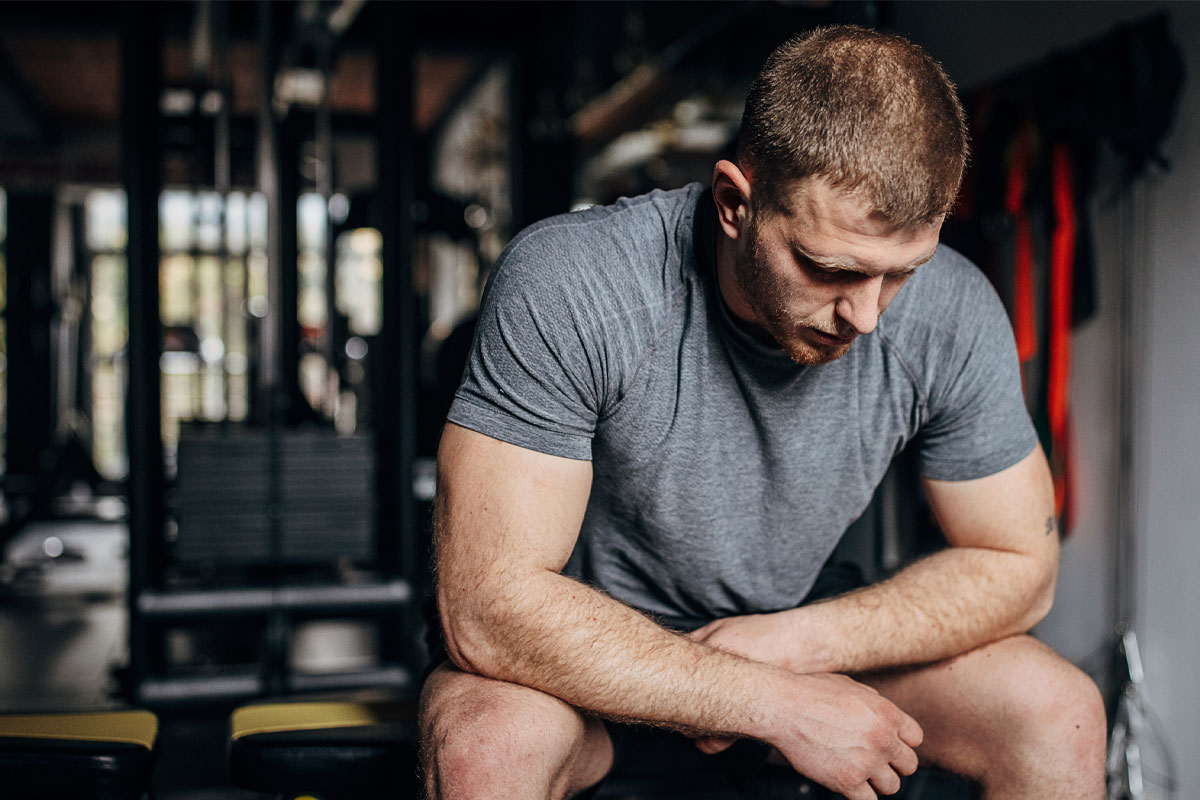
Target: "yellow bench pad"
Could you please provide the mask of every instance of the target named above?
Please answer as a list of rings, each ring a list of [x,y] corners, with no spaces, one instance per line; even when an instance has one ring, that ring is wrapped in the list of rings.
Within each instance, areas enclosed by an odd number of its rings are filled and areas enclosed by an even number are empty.
[[[0,737],[68,740],[125,743],[138,745],[152,751],[157,734],[158,724],[157,716],[147,710],[80,713],[25,714],[0,715]]]
[[[258,734],[305,730],[333,729],[402,722],[414,718],[413,703],[393,701],[371,702],[288,702],[243,706],[234,711],[231,717],[231,738],[235,741],[243,737]]]

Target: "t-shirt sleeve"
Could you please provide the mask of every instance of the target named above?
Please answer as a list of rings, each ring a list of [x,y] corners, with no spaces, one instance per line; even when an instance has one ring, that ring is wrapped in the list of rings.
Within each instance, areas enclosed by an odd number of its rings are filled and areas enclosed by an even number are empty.
[[[494,268],[482,302],[475,337],[462,382],[448,415],[449,421],[503,441],[556,456],[588,460],[601,402],[592,327],[589,323],[585,288],[579,286],[570,263],[575,254],[564,249],[552,230],[532,231],[514,241]]]
[[[937,480],[969,480],[997,473],[1030,455],[1038,440],[1026,407],[1012,328],[1000,300],[982,275],[970,266],[971,273],[962,284],[951,317],[942,321],[949,332],[947,346],[938,349],[941,357],[935,368],[937,378],[929,389],[927,418],[919,434],[921,474]]]

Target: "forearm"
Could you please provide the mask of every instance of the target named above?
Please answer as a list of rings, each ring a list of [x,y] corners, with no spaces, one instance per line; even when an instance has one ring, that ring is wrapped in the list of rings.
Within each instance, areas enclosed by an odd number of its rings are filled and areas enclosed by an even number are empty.
[[[1005,637],[1027,631],[1048,611],[1053,595],[1055,566],[1031,555],[972,547],[952,547],[912,564],[884,582],[828,601],[772,615],[780,651],[770,661],[803,671],[855,673],[943,659]]]
[[[778,668],[712,649],[666,630],[625,605],[585,585],[550,571],[543,571],[509,584],[502,598],[485,586],[471,586],[469,597],[454,597],[454,590],[440,587],[439,602],[452,613],[443,614],[450,652],[456,666],[491,677],[525,685],[556,696],[577,707],[610,718],[642,722],[694,733],[717,733],[764,738],[765,702],[789,676]]]

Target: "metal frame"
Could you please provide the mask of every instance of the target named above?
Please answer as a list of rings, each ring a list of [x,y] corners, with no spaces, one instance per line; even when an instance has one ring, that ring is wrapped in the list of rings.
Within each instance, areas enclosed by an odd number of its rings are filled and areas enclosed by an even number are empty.
[[[162,154],[161,123],[157,106],[161,83],[161,23],[159,7],[151,3],[122,6],[122,36],[121,161],[128,206],[129,380],[126,402],[126,423],[130,469],[129,474],[130,579],[128,588],[130,653],[127,676],[134,684],[162,663],[162,650],[152,639],[136,599],[147,589],[161,589],[165,564],[164,541],[164,470],[161,441],[161,410],[159,371],[161,328],[159,312],[159,199],[162,189]]]
[[[379,29],[380,218],[377,224],[384,238],[383,329],[379,338],[378,380],[376,408],[395,411],[377,414],[378,565],[383,578],[358,585],[289,586],[280,570],[263,586],[184,591],[166,586],[165,484],[161,443],[158,200],[163,188],[163,123],[160,117],[162,14],[157,5],[124,6],[122,61],[122,172],[129,205],[129,379],[127,424],[130,464],[130,656],[123,687],[129,700],[148,705],[242,699],[264,694],[382,686],[409,690],[421,661],[419,610],[415,599],[423,553],[413,482],[415,446],[418,341],[412,271],[413,225],[408,211],[413,195],[412,116],[412,51],[407,39],[407,12],[400,4],[384,6],[387,23]],[[257,333],[259,374],[250,415],[271,431],[273,466],[279,466],[278,430],[303,416],[297,373],[299,339],[296,304],[297,260],[296,221],[300,117],[277,121],[271,102],[278,49],[274,3],[258,3],[262,100],[257,119],[258,183],[268,202],[269,313]],[[306,675],[290,671],[287,656],[292,615],[367,616],[404,633],[384,641],[381,668],[348,674]],[[166,676],[163,632],[168,625],[258,615],[266,620],[267,654],[265,665],[213,675]],[[273,553],[283,551],[278,469],[271,468]],[[215,165],[219,188],[228,189],[228,166]]]

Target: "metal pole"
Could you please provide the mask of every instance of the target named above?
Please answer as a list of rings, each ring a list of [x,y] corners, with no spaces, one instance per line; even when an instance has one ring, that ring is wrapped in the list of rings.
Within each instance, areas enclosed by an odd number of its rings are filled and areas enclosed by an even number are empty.
[[[161,336],[159,310],[159,198],[162,188],[161,132],[158,105],[161,77],[161,46],[160,9],[156,4],[128,4],[123,6],[122,87],[121,121],[122,171],[128,203],[128,334],[129,374],[126,399],[126,429],[130,464],[129,475],[130,576],[128,592],[130,661],[127,688],[135,700],[139,685],[161,656],[138,609],[137,599],[144,589],[161,587],[165,570],[163,528],[164,518],[159,359]]]
[[[285,185],[287,176],[281,168],[281,156],[286,167],[288,149],[280,144],[280,127],[276,122],[272,105],[276,59],[273,3],[260,0],[258,11],[260,66],[260,91],[258,145],[259,187],[267,201],[268,310],[262,330],[261,349],[262,378],[260,397],[265,406],[269,448],[269,486],[268,517],[272,583],[277,590],[282,577],[281,556],[283,551],[282,458],[279,427],[286,422],[289,396],[285,369],[296,369],[287,359],[288,319],[295,320],[294,291],[290,314],[287,305],[287,278],[295,284],[295,202],[288,206]],[[286,667],[287,634],[282,612],[274,611],[267,616],[265,684],[268,694],[281,692]],[[291,233],[291,247],[287,244],[289,229]]]
[[[416,450],[417,351],[416,298],[412,276],[414,232],[411,211],[414,194],[413,133],[413,51],[407,8],[400,4],[381,4],[377,43],[378,84],[378,224],[382,237],[382,324],[373,378],[378,384],[373,420],[377,434],[377,476],[379,492],[378,549],[381,569],[386,573],[405,576],[417,588],[423,547],[413,490],[413,466]],[[403,616],[403,649],[399,655],[415,665],[419,648],[420,617],[418,603],[411,603]],[[390,641],[384,651],[396,649]]]
[[[36,478],[40,471],[43,454],[53,446],[53,396],[52,331],[54,316],[51,276],[51,244],[53,236],[54,198],[50,192],[9,190],[7,201],[8,225],[6,242],[8,293],[6,313],[8,344],[8,394],[5,456],[8,476],[19,476],[29,485],[31,497],[37,494]]]
[[[325,24],[318,33],[318,66],[325,84],[320,104],[316,110],[315,125],[316,185],[323,202],[323,256],[326,268],[324,284],[325,290],[326,323],[322,350],[326,361],[326,391],[332,390],[332,396],[326,394],[323,412],[330,417],[334,416],[340,384],[340,359],[336,348],[342,337],[338,335],[336,293],[334,228],[330,212],[330,204],[335,188],[334,155],[334,140],[330,91],[330,83],[333,71],[333,35]]]
[[[260,0],[258,7],[258,45],[260,62],[259,105],[257,112],[257,186],[265,199],[267,208],[267,232],[266,251],[268,267],[268,312],[260,322],[259,343],[259,369],[256,396],[257,416],[264,421],[272,417],[275,391],[279,384],[280,320],[279,312],[281,247],[277,133],[272,106],[276,57],[276,49],[273,25],[273,4],[267,0]]]

